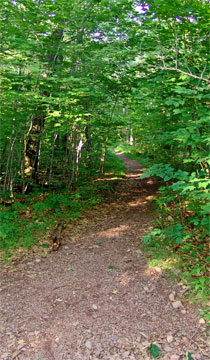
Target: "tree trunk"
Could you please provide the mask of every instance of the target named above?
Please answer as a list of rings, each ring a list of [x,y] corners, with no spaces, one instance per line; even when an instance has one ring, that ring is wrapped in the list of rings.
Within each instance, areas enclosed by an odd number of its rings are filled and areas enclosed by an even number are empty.
[[[26,134],[25,142],[24,161],[25,167],[24,172],[25,176],[32,179],[34,183],[38,183],[38,177],[37,173],[39,161],[40,149],[41,140],[41,136],[44,126],[45,115],[36,113],[38,114],[33,115],[31,119],[30,129],[29,130],[27,136]]]
[[[102,150],[102,153],[100,161],[100,171],[103,175],[104,171],[104,165],[106,152],[109,138],[109,136],[107,136]]]

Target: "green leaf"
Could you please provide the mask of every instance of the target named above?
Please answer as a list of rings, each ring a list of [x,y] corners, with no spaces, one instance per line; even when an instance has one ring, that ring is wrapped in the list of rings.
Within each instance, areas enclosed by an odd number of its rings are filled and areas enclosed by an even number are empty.
[[[203,215],[208,214],[210,213],[210,204],[206,204],[202,206],[202,213]]]
[[[117,267],[113,266],[114,265],[110,265],[109,264],[108,269],[112,269],[117,270]]]
[[[186,356],[186,360],[194,360],[190,353],[187,351],[185,352]]]
[[[179,109],[174,109],[173,112],[175,114],[179,114],[183,112],[183,109],[181,109],[177,108]]]
[[[148,348],[148,352],[149,351],[151,356],[153,356],[155,358],[159,357],[162,353],[161,349],[156,345],[155,344],[151,344]]]

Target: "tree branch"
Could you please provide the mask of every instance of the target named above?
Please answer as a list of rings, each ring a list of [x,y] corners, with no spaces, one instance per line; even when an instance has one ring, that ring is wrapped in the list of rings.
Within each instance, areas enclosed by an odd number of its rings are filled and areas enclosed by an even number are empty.
[[[191,77],[204,81],[210,84],[210,80],[205,78],[203,78],[203,71],[201,76],[195,75],[191,73],[189,73],[185,71],[175,67],[176,68],[172,67],[161,67],[158,69],[163,70],[176,71],[184,74]]]

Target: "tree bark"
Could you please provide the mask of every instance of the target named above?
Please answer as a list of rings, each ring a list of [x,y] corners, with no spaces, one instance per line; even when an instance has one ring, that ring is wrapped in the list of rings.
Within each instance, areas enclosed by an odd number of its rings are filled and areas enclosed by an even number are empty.
[[[36,113],[38,114],[33,115],[31,119],[30,129],[29,130],[27,136],[26,134],[25,142],[24,161],[25,167],[24,172],[25,176],[30,177],[32,178],[33,182],[38,183],[38,178],[37,174],[39,161],[40,150],[41,138],[41,134],[43,130],[44,127],[45,115],[41,113]]]

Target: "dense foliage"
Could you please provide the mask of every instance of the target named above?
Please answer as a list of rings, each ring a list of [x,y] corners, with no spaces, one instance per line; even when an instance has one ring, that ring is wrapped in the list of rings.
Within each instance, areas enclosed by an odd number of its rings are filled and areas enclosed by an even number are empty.
[[[209,112],[209,26],[209,1],[149,1],[145,2],[123,1],[102,1],[90,0],[85,2],[58,0],[60,1],[16,1],[3,1],[1,5],[2,28],[1,33],[1,72],[2,80],[1,135],[1,169],[4,197],[8,194],[13,197],[15,191],[28,192],[34,185],[45,186],[71,186],[77,179],[93,169],[94,173],[102,168],[107,144],[123,128],[132,134],[139,151],[145,151],[157,161],[170,163],[174,167],[192,172],[196,170],[197,176],[208,176],[209,172]]]
[[[145,237],[144,241],[150,246],[154,247],[156,252],[163,248],[172,248],[174,254],[178,253],[183,273],[187,271],[187,275],[195,289],[203,296],[209,296],[209,247],[210,221],[209,217],[210,209],[210,153],[209,149],[210,141],[210,103],[209,99],[210,81],[210,37],[209,32],[210,6],[209,1],[146,1],[144,14],[137,32],[136,45],[140,47],[138,55],[131,64],[129,71],[129,76],[134,79],[135,86],[132,87],[132,96],[129,101],[130,111],[129,118],[136,151],[148,159],[151,166],[143,177],[152,175],[164,181],[156,201],[158,215],[154,230]]]
[[[118,3],[106,1],[42,1],[20,1],[2,1],[1,8],[2,27],[1,34],[1,69],[2,83],[1,132],[2,136],[1,148],[3,195],[13,197],[16,191],[29,192],[36,185],[43,187],[70,187],[78,179],[102,168],[108,139],[113,136],[113,128],[118,120],[116,115],[118,103],[127,90],[122,71],[124,65],[132,55],[132,50],[126,49],[127,37],[126,29],[133,20],[127,16],[132,11],[132,3],[125,1]]]
[[[166,182],[166,186],[161,188],[162,197],[158,201],[159,207],[163,209],[166,216],[162,218],[163,237],[179,245],[184,239],[189,239],[187,251],[195,251],[195,243],[207,251],[208,243],[204,245],[208,238],[210,227],[209,217],[210,209],[209,203],[210,169],[209,135],[210,123],[210,110],[209,93],[210,83],[209,72],[210,68],[209,55],[210,42],[209,29],[210,7],[208,1],[177,1],[173,2],[165,1],[148,1],[149,6],[138,32],[141,37],[141,53],[137,58],[131,70],[135,73],[138,86],[133,89],[133,96],[131,100],[133,110],[131,114],[133,126],[133,135],[136,140],[136,147],[141,152],[146,152],[155,163],[145,175],[153,175],[161,178]]]

